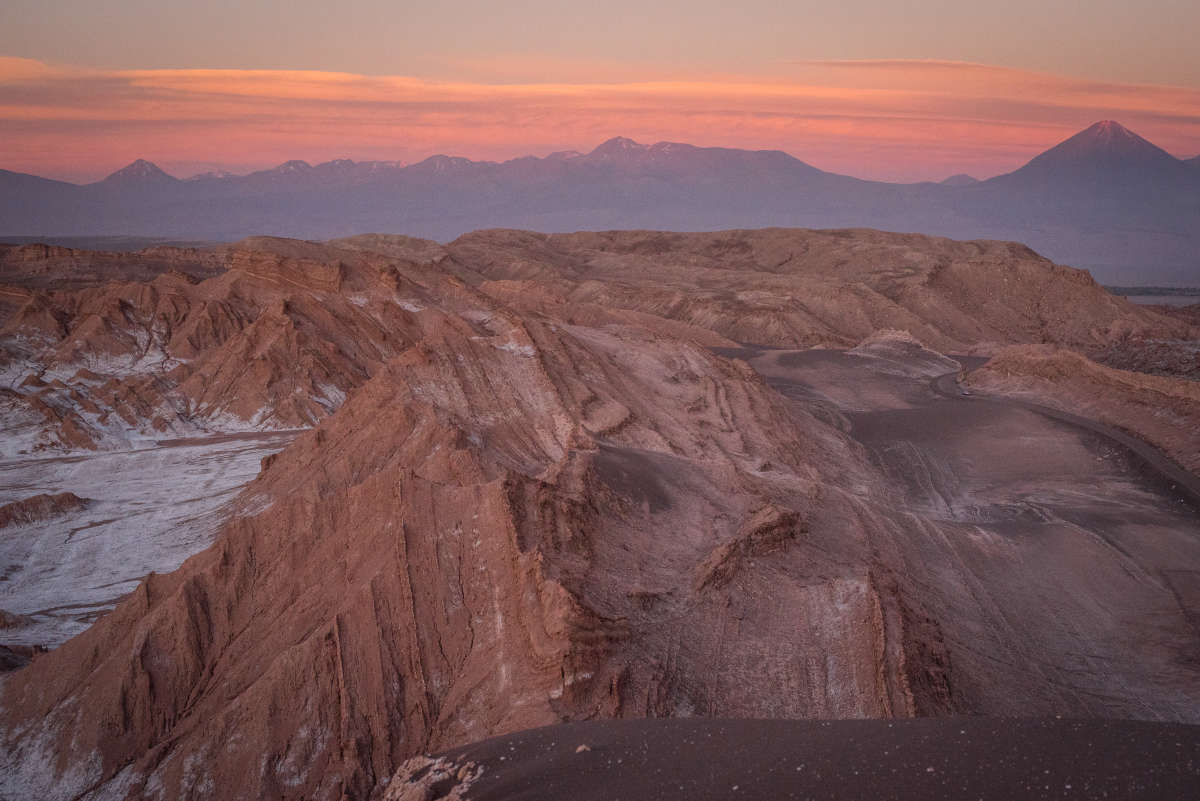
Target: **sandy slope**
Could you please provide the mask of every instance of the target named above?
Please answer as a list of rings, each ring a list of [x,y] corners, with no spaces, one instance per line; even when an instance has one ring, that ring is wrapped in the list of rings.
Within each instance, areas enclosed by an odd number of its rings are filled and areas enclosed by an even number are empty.
[[[950,718],[900,721],[833,721],[661,720],[577,723],[516,733],[453,750],[436,760],[417,758],[400,769],[384,797],[390,801],[411,801],[428,796],[484,801],[612,801],[724,801],[728,799],[821,799],[829,801],[976,801],[1090,801],[1104,798],[1122,801],[1160,801],[1195,797],[1200,791],[1200,726],[1101,721]]]

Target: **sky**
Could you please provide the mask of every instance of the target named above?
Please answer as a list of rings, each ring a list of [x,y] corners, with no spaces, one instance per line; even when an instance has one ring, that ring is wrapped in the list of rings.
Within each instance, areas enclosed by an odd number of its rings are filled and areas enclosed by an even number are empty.
[[[314,163],[337,158],[413,161],[438,153],[496,160],[568,149],[587,151],[610,137],[786,151],[822,169],[880,180],[936,180],[961,171],[983,177],[1005,172],[1099,119],[1116,119],[1179,157],[1200,154],[1200,2],[1180,0],[974,3],[963,0],[845,0],[839,3],[692,0],[579,2],[536,0],[427,2],[208,0],[6,0],[0,7],[0,168],[76,181],[95,180],[137,158],[147,158],[180,177],[214,168],[246,173],[298,157]]]

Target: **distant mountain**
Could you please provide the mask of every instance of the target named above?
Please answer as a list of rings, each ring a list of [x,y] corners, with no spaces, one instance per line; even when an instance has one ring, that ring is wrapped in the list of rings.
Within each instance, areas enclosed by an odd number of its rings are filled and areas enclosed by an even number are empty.
[[[940,185],[955,187],[968,186],[979,183],[979,180],[970,175],[964,173],[960,173],[951,176],[941,181]]]
[[[171,186],[179,183],[179,179],[171,176],[149,161],[139,159],[106,177],[96,185],[108,188],[137,189],[151,187]]]
[[[1091,269],[1100,280],[1137,285],[1157,283],[1200,286],[1200,172],[1115,122],[1105,121],[1094,125],[1041,154],[1016,171],[985,181],[958,202],[956,211],[966,223],[946,233],[975,233],[1020,239],[1052,258]]]
[[[77,212],[83,200],[81,187],[68,183],[0,169],[0,234],[26,234],[34,236],[43,236],[61,234],[71,230],[78,230],[77,222],[83,222]]]
[[[224,170],[214,170],[194,175],[183,180],[191,182],[198,182],[222,180],[236,177],[234,173]]]
[[[414,164],[337,160],[314,165],[299,160],[242,176],[214,172],[181,182],[146,161],[137,161],[95,185],[78,186],[0,170],[0,235],[48,236],[120,235],[195,240],[230,240],[260,233],[322,240],[368,232],[402,233],[445,241],[479,228],[508,227],[552,232],[613,229],[707,230],[777,226],[822,228],[867,227],[967,238],[998,238],[1022,241],[1056,261],[1090,269],[1104,283],[1124,285],[1200,285],[1200,171],[1111,120],[1096,124],[1039,155],[1014,172],[981,182],[960,174],[941,183],[899,184],[874,182],[826,172],[780,151],[753,151],[666,142],[645,145],[624,137],[611,138],[588,153],[570,151],[493,163],[439,154]]]
[[[1185,163],[1191,166],[1195,167],[1200,168],[1200,155],[1185,160]]]
[[[1102,185],[1117,181],[1145,182],[1164,178],[1171,180],[1186,174],[1183,162],[1114,121],[1105,121],[1097,123],[1036,157],[1020,169],[1003,178],[1008,182],[1049,182]]]
[[[77,185],[27,174],[0,169],[0,202],[12,200],[19,201],[23,198],[32,203],[43,203],[50,199],[67,196],[79,189]]]

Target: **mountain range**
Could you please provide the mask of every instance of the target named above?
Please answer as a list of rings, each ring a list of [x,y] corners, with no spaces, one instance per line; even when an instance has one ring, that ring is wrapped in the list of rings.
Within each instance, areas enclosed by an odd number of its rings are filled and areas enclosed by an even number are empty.
[[[494,162],[438,155],[414,164],[336,160],[313,166],[301,160],[242,176],[216,172],[181,180],[141,159],[94,184],[78,185],[0,169],[0,237],[142,236],[225,241],[259,233],[321,240],[377,231],[402,233],[445,241],[480,228],[523,228],[551,232],[608,229],[712,230],[774,226],[823,228],[870,227],[971,239],[1008,239],[1024,242],[1052,260],[1091,270],[1098,280],[1112,284],[1200,286],[1200,157],[1182,161],[1117,123],[1104,120],[1039,155],[1014,172],[981,181],[960,174],[940,183],[898,184],[870,181],[823,171],[779,150],[753,151],[662,142],[648,146],[619,136],[585,154],[572,151]]]

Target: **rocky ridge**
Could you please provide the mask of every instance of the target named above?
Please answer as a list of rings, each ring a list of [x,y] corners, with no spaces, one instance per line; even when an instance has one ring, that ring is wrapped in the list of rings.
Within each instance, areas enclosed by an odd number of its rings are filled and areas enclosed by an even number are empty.
[[[382,364],[420,338],[424,294],[457,279],[413,262],[285,240],[255,239],[229,249],[222,273],[201,281],[174,270],[145,281],[119,281],[84,289],[34,289],[0,327],[0,416],[10,434],[3,453],[130,447],[141,441],[224,431],[305,428],[328,416]]]
[[[854,459],[836,433],[793,413],[748,370],[691,346],[657,341],[639,333],[566,328],[524,321],[496,307],[448,317],[357,391],[341,412],[278,456],[247,492],[263,510],[230,521],[216,544],[170,576],[153,577],[114,613],[40,662],[45,669],[8,678],[4,689],[14,769],[39,765],[36,748],[48,747],[78,775],[21,773],[22,786],[57,797],[113,783],[143,794],[160,785],[172,796],[234,781],[257,797],[286,791],[307,797],[368,796],[400,759],[423,750],[568,717],[665,712],[678,706],[734,714],[884,714],[916,704],[904,688],[899,643],[883,642],[884,615],[871,579],[857,569],[815,587],[793,586],[790,600],[810,610],[813,624],[783,640],[819,637],[845,665],[798,695],[745,692],[723,701],[701,690],[708,667],[683,680],[669,666],[682,628],[694,632],[687,645],[716,660],[728,644],[712,639],[733,579],[752,561],[787,554],[814,524],[825,482],[820,465],[836,465],[837,483],[853,482]],[[750,653],[781,647],[777,626],[741,634]],[[848,615],[861,633],[847,642],[834,623]],[[755,672],[750,663],[726,665],[728,680]],[[696,590],[680,594],[680,570]],[[110,647],[114,635],[130,644]]]
[[[711,331],[733,341],[776,347],[850,347],[881,329],[904,329],[928,346],[942,352],[987,354],[1003,344],[1052,343],[1089,351],[1125,337],[1196,339],[1198,330],[1188,321],[1111,296],[1085,272],[1054,264],[1024,246],[1008,242],[958,241],[921,235],[859,230],[818,231],[762,229],[689,234],[641,231],[550,235],[516,231],[480,231],[461,237],[445,247],[452,261],[478,276],[480,289],[522,309],[558,303],[568,312],[580,304],[652,314]]]

